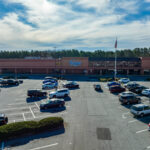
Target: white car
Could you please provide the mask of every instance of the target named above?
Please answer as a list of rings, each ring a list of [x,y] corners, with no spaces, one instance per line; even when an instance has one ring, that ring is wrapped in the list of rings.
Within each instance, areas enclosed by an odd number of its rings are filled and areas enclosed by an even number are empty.
[[[66,97],[69,96],[70,93],[68,89],[66,88],[62,89],[61,89],[51,92],[50,91],[49,97],[52,98]]]
[[[121,83],[125,84],[131,81],[129,80],[131,79],[126,78],[122,78],[118,81]]]
[[[150,115],[150,106],[149,106],[145,104],[136,104],[138,105],[133,105],[130,110],[131,113],[135,116],[139,116],[143,117],[145,115]]]
[[[149,96],[150,96],[150,89],[146,89],[142,91],[142,95]]]
[[[47,83],[42,85],[42,89],[52,89],[57,87],[59,85],[56,83]]]

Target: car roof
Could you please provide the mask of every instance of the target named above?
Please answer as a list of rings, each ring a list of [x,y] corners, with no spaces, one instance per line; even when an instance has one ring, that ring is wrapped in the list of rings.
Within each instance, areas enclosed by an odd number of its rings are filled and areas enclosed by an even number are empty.
[[[133,95],[137,95],[132,92],[127,91],[125,92],[120,93],[121,96]]]
[[[148,107],[148,105],[144,104],[135,104],[137,105],[132,105],[138,108],[143,107]]]
[[[59,89],[56,91],[68,90],[67,88],[61,88],[63,89]]]
[[[60,101],[64,101],[64,99],[57,98],[48,99],[51,101],[55,101],[59,100]]]
[[[5,115],[6,114],[0,113],[0,117],[4,117]]]
[[[27,91],[42,91],[39,89],[30,89]]]

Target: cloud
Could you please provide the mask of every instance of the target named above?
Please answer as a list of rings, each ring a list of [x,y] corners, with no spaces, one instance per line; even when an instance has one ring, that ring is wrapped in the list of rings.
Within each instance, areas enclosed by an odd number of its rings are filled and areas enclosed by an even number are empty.
[[[50,0],[52,1],[44,0],[6,0],[8,4],[15,3],[19,4],[25,7],[24,13],[18,13],[14,12],[8,13],[0,20],[0,34],[1,32],[0,42],[1,48],[15,49],[43,49],[52,48],[56,45],[60,49],[68,48],[86,47],[90,48],[94,47],[98,47],[113,48],[114,44],[114,40],[117,35],[118,37],[120,49],[122,47],[132,48],[140,46],[149,46],[149,43],[146,41],[150,41],[149,34],[150,36],[150,20],[149,18],[141,20],[126,21],[125,19],[130,15],[138,13],[140,5],[139,0],[119,0],[121,1],[113,0],[115,1],[107,0],[72,0],[68,1],[60,0]],[[19,17],[24,17],[26,20],[26,22],[22,22]],[[80,11],[75,9],[76,7],[80,7]],[[92,11],[93,8],[96,11]],[[35,26],[31,25],[34,24]]]

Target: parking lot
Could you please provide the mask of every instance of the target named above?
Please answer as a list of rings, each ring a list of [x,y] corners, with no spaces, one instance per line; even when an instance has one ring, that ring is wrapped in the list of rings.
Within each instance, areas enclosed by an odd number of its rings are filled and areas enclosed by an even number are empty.
[[[65,122],[65,130],[61,130],[56,132],[49,133],[45,133],[24,138],[15,140],[1,142],[1,149],[18,150],[36,150],[40,149],[49,150],[49,149],[58,150],[62,149],[67,150],[100,150],[98,149],[107,150],[139,150],[150,149],[150,134],[148,130],[148,124],[150,121],[150,116],[146,116],[142,118],[134,118],[130,111],[130,105],[121,105],[118,99],[118,95],[112,94],[108,91],[107,83],[102,82],[78,81],[80,88],[74,90],[70,90],[70,99],[66,99],[66,105],[65,109],[60,109],[41,112],[39,108],[40,103],[49,98],[37,99],[27,99],[27,89],[40,89],[42,85],[42,80],[32,80],[26,79],[23,84],[18,85],[20,86],[6,88],[2,88],[0,95],[0,112],[5,113],[9,119],[9,123],[12,122],[32,120],[41,119],[50,116],[60,116],[64,118]],[[96,92],[93,87],[93,83],[100,83],[103,90],[103,92]],[[149,98],[142,96],[142,102],[149,104]],[[148,87],[150,87],[150,82],[137,82]],[[64,82],[60,80],[60,87],[62,82]],[[48,92],[51,90],[45,90]]]

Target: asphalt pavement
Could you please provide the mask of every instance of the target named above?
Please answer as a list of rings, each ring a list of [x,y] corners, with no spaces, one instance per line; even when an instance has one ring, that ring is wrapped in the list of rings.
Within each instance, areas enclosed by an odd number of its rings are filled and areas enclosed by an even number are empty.
[[[130,114],[130,106],[124,106],[119,103],[118,99],[118,95],[111,94],[108,90],[107,83],[81,81],[79,82],[80,88],[78,89],[70,90],[70,99],[66,103],[66,109],[64,110],[53,112],[50,111],[44,112],[39,111],[39,106],[41,102],[46,100],[46,98],[39,100],[28,101],[26,95],[28,89],[37,89],[41,88],[42,80],[32,80],[26,79],[23,84],[16,87],[2,88],[0,95],[0,112],[4,112],[9,118],[9,122],[24,121],[29,120],[40,119],[49,116],[60,116],[64,118],[65,122],[65,129],[49,133],[48,132],[32,136],[19,139],[15,139],[10,141],[5,141],[0,143],[1,148],[5,150],[36,150],[40,149],[47,150],[53,149],[54,150],[139,150],[150,149],[150,135],[147,124],[150,122],[150,116],[142,118],[133,118],[132,114]],[[104,92],[98,92],[93,89],[93,84],[100,83]],[[143,103],[149,103],[148,98],[146,97],[142,97]],[[150,82],[139,82],[143,85],[150,86]],[[49,90],[46,91],[49,93]]]

